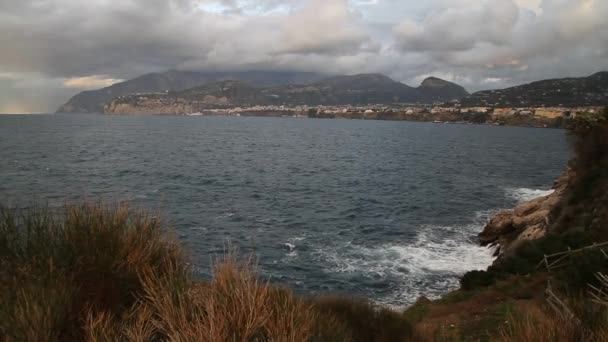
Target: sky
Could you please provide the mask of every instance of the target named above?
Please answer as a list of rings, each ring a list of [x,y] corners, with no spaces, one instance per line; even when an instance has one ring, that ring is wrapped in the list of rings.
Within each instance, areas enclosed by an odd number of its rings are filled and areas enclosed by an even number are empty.
[[[282,70],[311,71],[335,74],[382,73],[415,87],[429,75],[460,83],[470,91],[506,87],[546,78],[586,76],[608,68],[608,0],[174,0],[0,0],[0,113],[52,112],[70,97],[83,90],[99,88],[147,73],[172,69],[201,71],[224,70]]]

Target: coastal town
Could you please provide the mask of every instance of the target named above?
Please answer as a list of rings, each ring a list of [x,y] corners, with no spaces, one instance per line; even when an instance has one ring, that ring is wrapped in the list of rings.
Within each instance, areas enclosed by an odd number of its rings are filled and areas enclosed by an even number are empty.
[[[185,113],[185,115],[222,115],[245,116],[268,116],[301,117],[335,119],[391,120],[400,121],[423,121],[439,123],[461,123],[528,126],[557,128],[562,127],[565,120],[573,118],[580,113],[596,113],[601,111],[603,107],[578,107],[574,108],[558,107],[495,108],[489,107],[462,107],[457,103],[453,102],[449,104],[424,105],[420,104],[364,105],[359,106],[349,105],[319,106],[285,106],[267,105],[217,108]]]

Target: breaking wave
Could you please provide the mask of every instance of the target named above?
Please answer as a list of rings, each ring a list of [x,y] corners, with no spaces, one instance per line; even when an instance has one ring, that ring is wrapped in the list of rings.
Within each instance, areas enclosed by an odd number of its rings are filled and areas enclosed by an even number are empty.
[[[480,223],[489,213],[481,212],[476,214],[473,224],[462,226],[423,226],[414,241],[406,244],[386,244],[370,247],[347,242],[334,249],[319,249],[318,252],[322,261],[328,266],[327,273],[337,273],[366,278],[370,280],[385,283],[387,279],[394,285],[387,294],[379,297],[378,302],[387,305],[401,307],[410,304],[423,295],[432,299],[458,287],[460,276],[469,271],[486,269],[493,261],[493,250],[478,245],[471,237],[481,231]]]
[[[519,202],[524,202],[532,200],[536,198],[547,196],[553,193],[555,190],[551,189],[547,190],[538,189],[522,188],[506,188],[506,196]]]

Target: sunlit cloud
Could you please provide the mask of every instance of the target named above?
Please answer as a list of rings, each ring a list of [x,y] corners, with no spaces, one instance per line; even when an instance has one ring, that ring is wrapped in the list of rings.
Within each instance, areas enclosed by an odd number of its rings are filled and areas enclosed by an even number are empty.
[[[119,82],[123,81],[122,79],[106,78],[102,76],[96,75],[80,77],[66,79],[63,83],[64,87],[75,89],[94,89],[99,88],[106,87]]]

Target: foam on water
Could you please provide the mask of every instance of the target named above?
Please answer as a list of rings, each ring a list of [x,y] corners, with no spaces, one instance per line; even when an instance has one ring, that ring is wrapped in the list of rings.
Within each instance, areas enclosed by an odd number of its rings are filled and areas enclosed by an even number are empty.
[[[288,252],[287,250],[286,256],[289,257],[296,257],[298,254],[297,249],[297,245],[295,245],[306,238],[302,236],[296,236],[298,237],[293,237],[288,239],[288,242],[283,243],[283,246],[287,247]]]
[[[376,246],[365,246],[347,242],[334,249],[318,249],[319,257],[329,266],[326,272],[331,273],[339,273],[379,280],[389,279],[398,284],[391,293],[378,299],[380,303],[400,307],[413,303],[417,298],[423,295],[432,298],[437,298],[448,291],[458,287],[460,276],[469,271],[486,269],[493,261],[493,250],[479,245],[470,238],[481,231],[482,224],[490,212],[480,212],[475,214],[474,223],[463,226],[423,226],[413,242],[401,244],[384,244]]]
[[[553,193],[555,190],[551,189],[547,190],[538,189],[522,188],[507,188],[506,193],[507,197],[514,199],[520,202],[524,202],[532,200],[536,198],[547,196]]]

